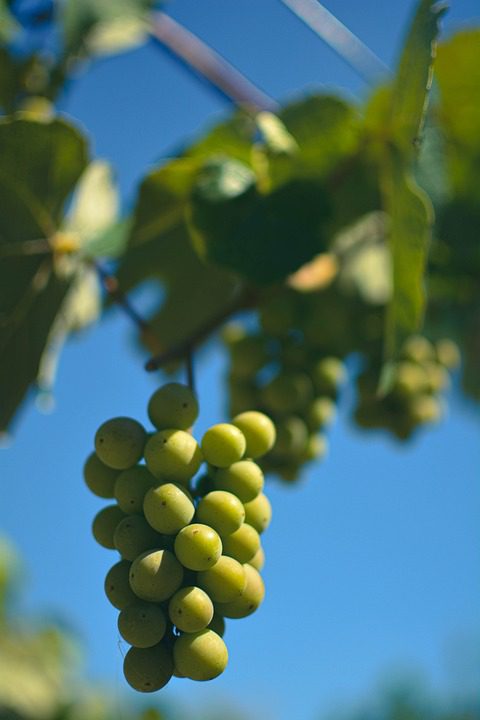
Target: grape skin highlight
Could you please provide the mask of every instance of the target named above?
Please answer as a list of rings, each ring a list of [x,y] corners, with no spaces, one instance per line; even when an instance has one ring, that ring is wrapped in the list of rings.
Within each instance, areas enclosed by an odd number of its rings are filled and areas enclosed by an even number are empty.
[[[212,465],[224,468],[241,459],[245,453],[246,445],[245,437],[241,431],[233,425],[228,423],[220,423],[209,428],[203,436],[201,444],[203,454],[206,461]]]
[[[173,595],[183,582],[183,567],[169,550],[155,550],[144,553],[134,560],[130,569],[130,585],[135,594],[141,599],[153,602],[160,602],[166,600]]]
[[[245,510],[241,502],[237,496],[229,492],[217,490],[207,493],[199,502],[196,513],[196,519],[201,523],[209,525],[221,535],[231,533],[238,529],[244,521],[245,517]]]
[[[245,437],[246,441],[246,448],[245,452],[246,456],[253,459],[265,455],[274,445],[276,436],[275,427],[273,423],[268,416],[260,412],[254,411],[247,411],[237,415],[233,418],[232,423],[241,430]]]
[[[195,508],[190,495],[186,489],[178,485],[171,483],[165,483],[155,488],[151,488],[146,494],[143,505],[145,516],[149,524],[159,532],[170,535],[173,535],[190,523],[195,512]]]

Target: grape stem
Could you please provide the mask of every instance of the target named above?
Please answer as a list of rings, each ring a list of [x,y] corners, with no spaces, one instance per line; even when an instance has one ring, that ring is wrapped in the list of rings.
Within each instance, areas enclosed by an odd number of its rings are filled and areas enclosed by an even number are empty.
[[[257,294],[247,287],[243,292],[228,305],[218,313],[210,318],[189,337],[172,346],[172,347],[149,359],[145,365],[145,369],[150,372],[156,370],[162,366],[176,360],[183,358],[187,358],[187,374],[189,373],[188,366],[188,356],[192,354],[194,349],[199,345],[231,317],[240,311],[255,307],[258,302]]]
[[[122,308],[125,313],[136,325],[139,329],[142,336],[149,347],[153,348],[155,352],[162,353],[162,346],[147,322],[136,310],[130,302],[127,296],[120,288],[117,278],[109,273],[97,262],[92,262],[102,282],[103,286],[108,294],[116,304]]]

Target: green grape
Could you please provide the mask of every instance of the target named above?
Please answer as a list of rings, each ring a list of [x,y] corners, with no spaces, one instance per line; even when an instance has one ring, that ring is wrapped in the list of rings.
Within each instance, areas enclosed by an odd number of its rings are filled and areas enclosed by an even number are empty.
[[[405,398],[411,397],[426,389],[428,379],[424,367],[417,364],[411,361],[401,361],[396,367],[392,389],[392,393],[398,396]]]
[[[125,513],[116,505],[109,505],[98,512],[93,521],[92,526],[92,532],[95,539],[100,545],[108,549],[115,549],[114,538],[114,532],[117,526],[125,517]]]
[[[198,573],[198,584],[207,592],[214,602],[228,602],[234,599],[242,593],[246,584],[246,578],[243,566],[233,558],[226,556],[221,556],[215,565],[209,569]]]
[[[137,514],[142,512],[144,497],[149,488],[158,484],[157,480],[148,470],[144,465],[138,465],[120,473],[117,477],[114,488],[114,495],[120,508],[126,513]]]
[[[459,366],[461,361],[461,354],[458,345],[453,341],[447,338],[443,338],[435,343],[435,349],[437,361],[442,365],[449,370],[452,370]]]
[[[269,360],[265,339],[260,336],[247,336],[238,340],[230,345],[230,371],[231,375],[237,378],[248,378],[257,373]]]
[[[237,496],[242,503],[248,502],[253,499],[262,491],[264,484],[264,478],[262,470],[257,464],[250,460],[242,460],[232,464],[230,467],[222,468],[215,473],[214,480],[215,487],[219,490],[227,491]]]
[[[237,415],[232,419],[232,424],[239,428],[245,437],[246,443],[246,448],[245,453],[248,457],[254,459],[264,455],[274,446],[276,435],[275,426],[269,417],[260,412],[254,411],[247,411]]]
[[[214,610],[212,601],[205,591],[199,587],[191,586],[182,588],[175,593],[170,600],[168,611],[171,622],[176,626],[178,630],[190,633],[194,633],[204,629],[208,626],[212,619]]]
[[[175,666],[182,675],[193,680],[204,681],[213,679],[219,675],[225,670],[228,660],[228,652],[225,644],[221,637],[211,630],[205,629],[198,632],[184,634],[176,639],[173,649],[173,653]]]
[[[304,409],[312,399],[313,395],[313,386],[310,378],[306,373],[294,372],[282,374],[277,376],[264,386],[261,393],[262,399],[266,406],[274,412],[283,413],[288,413],[298,411]]]
[[[413,399],[408,408],[409,419],[415,424],[437,423],[441,418],[442,414],[442,407],[439,401],[434,397],[427,395],[420,395]]]
[[[108,572],[105,579],[105,593],[108,599],[113,606],[120,610],[124,609],[138,599],[131,588],[129,580],[129,575],[131,563],[125,560],[124,559],[112,566]]]
[[[204,435],[202,439],[201,445],[204,457],[207,462],[216,467],[224,468],[239,460],[243,457],[246,447],[246,443],[244,435],[238,428],[231,424],[227,423],[220,423],[209,428]]]
[[[169,535],[174,535],[182,528],[189,524],[193,517],[195,512],[195,508],[190,493],[184,488],[173,483],[166,483],[155,488],[151,488],[146,494],[143,507],[145,516],[149,524],[159,532]]]
[[[266,334],[276,338],[281,338],[286,336],[295,325],[296,317],[296,308],[293,293],[283,292],[272,297],[260,305],[258,313],[261,326]]]
[[[241,596],[234,600],[228,603],[218,603],[215,608],[221,615],[228,618],[237,619],[247,617],[256,611],[264,599],[265,591],[263,580],[257,570],[248,563],[244,567],[247,578],[246,586]]]
[[[277,422],[277,439],[271,454],[275,457],[292,457],[299,456],[305,449],[308,439],[308,430],[306,424],[301,418],[294,416],[290,416]]]
[[[221,535],[231,533],[238,529],[244,521],[245,517],[245,511],[241,502],[237,496],[229,492],[217,490],[210,492],[201,499],[197,507],[196,518],[199,522],[210,526]]]
[[[94,451],[86,460],[83,471],[85,482],[90,491],[99,497],[104,498],[114,498],[114,485],[118,475],[118,471],[107,466],[99,459]]]
[[[313,401],[306,412],[306,422],[309,430],[316,431],[330,425],[334,421],[336,410],[336,405],[332,398],[320,396]]]
[[[264,551],[261,546],[254,557],[250,560],[248,564],[255,568],[259,572],[263,569],[265,562],[265,556]]]
[[[118,620],[118,627],[120,634],[126,642],[136,647],[145,648],[155,645],[161,641],[165,634],[167,625],[163,610],[157,605],[138,600],[122,610],[119,615]]]
[[[245,511],[245,521],[255,529],[260,534],[266,530],[270,524],[272,513],[271,505],[266,495],[261,493],[254,499],[244,505]]]
[[[109,467],[120,470],[128,469],[136,464],[142,457],[147,435],[142,425],[135,420],[125,417],[118,417],[103,423],[97,431],[95,437],[95,450],[100,460]]]
[[[426,388],[428,392],[435,393],[439,393],[448,389],[450,385],[450,379],[447,370],[441,365],[435,361],[427,361],[423,363],[423,367],[426,377]]]
[[[247,333],[245,327],[241,324],[237,322],[228,322],[222,329],[221,333],[221,337],[223,341],[227,347],[232,346],[240,340],[246,337]]]
[[[148,404],[148,416],[152,423],[156,428],[161,430],[173,427],[180,430],[187,430],[193,425],[198,416],[199,411],[197,398],[193,392],[189,387],[179,383],[172,382],[160,387],[151,397]]]
[[[162,547],[162,539],[154,529],[150,526],[142,515],[127,515],[116,527],[113,535],[115,547],[124,559],[132,561],[147,550],[157,549]]]
[[[408,360],[419,363],[426,361],[435,359],[435,349],[431,342],[425,337],[418,335],[411,335],[404,343],[401,349],[401,356]]]
[[[312,379],[317,393],[328,395],[335,395],[339,386],[343,383],[346,377],[346,370],[344,365],[341,360],[335,357],[326,357],[316,362],[311,371]]]
[[[225,620],[220,614],[215,611],[212,619],[207,628],[213,631],[218,635],[223,638],[225,631]]]
[[[309,462],[309,461],[322,459],[326,456],[328,449],[328,440],[323,434],[311,434],[308,439],[306,446],[300,458],[303,462]]]
[[[160,480],[176,482],[186,485],[199,469],[203,460],[202,453],[196,440],[188,433],[182,430],[170,429],[165,429],[154,434],[148,441],[145,448],[145,458],[148,468],[153,475]]]
[[[183,568],[172,553],[167,550],[154,550],[145,552],[134,560],[130,569],[130,584],[135,594],[141,599],[153,602],[160,602],[166,600],[173,595],[183,582]]]
[[[161,689],[168,683],[172,676],[173,672],[173,660],[168,648],[161,643],[152,647],[146,648],[131,647],[125,656],[123,669],[125,678],[131,687],[140,692],[154,692]]]
[[[222,553],[222,542],[216,531],[205,524],[194,523],[183,528],[176,537],[174,545],[175,555],[183,566],[189,569],[198,571],[206,570],[214,565],[218,560]]]
[[[232,557],[240,563],[248,563],[254,557],[260,546],[260,540],[258,532],[251,526],[245,523],[238,530],[233,533],[222,538],[224,554]]]

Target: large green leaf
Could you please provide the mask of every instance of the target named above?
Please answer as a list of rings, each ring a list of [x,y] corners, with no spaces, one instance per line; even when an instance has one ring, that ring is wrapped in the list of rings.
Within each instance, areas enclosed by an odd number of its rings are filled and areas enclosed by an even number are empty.
[[[9,42],[14,34],[19,28],[18,24],[14,17],[10,11],[6,0],[0,0],[0,42],[5,43]]]
[[[392,88],[391,123],[394,139],[406,157],[413,157],[421,140],[420,136],[423,126],[433,74],[433,61],[436,50],[436,42],[439,31],[439,21],[447,8],[434,0],[419,0],[401,55]]]
[[[298,145],[298,150],[293,163],[297,174],[307,172],[319,176],[324,176],[334,168],[341,158],[351,154],[357,148],[359,139],[359,119],[357,110],[351,105],[339,98],[329,95],[312,95],[290,104],[281,110],[279,116]]]
[[[388,357],[393,357],[404,339],[418,328],[423,319],[425,304],[424,276],[433,215],[433,210],[428,197],[415,182],[405,166],[404,159],[400,152],[392,150],[383,168],[383,193],[384,207],[390,218],[390,231],[389,235],[392,261],[393,281],[393,297],[388,306],[386,322],[386,352]]]
[[[60,17],[63,28],[65,50],[67,54],[105,54],[118,52],[141,43],[146,39],[148,27],[147,23],[148,13],[157,2],[153,0],[90,0],[67,0],[61,6]]]
[[[366,124],[372,136],[372,150],[379,166],[384,209],[390,214],[390,241],[393,266],[393,293],[386,317],[385,349],[388,358],[395,355],[406,336],[418,330],[423,320],[425,303],[424,279],[433,215],[432,207],[427,195],[414,183],[413,176],[424,121],[431,81],[436,38],[438,33],[438,22],[443,10],[434,0],[420,0],[406,39],[392,87],[377,94],[370,106]]]
[[[46,123],[18,119],[0,123],[0,194],[2,198],[2,212],[0,216],[0,429],[6,428],[35,378],[54,322],[69,289],[75,270],[69,261],[56,261],[49,249],[48,240],[52,239],[60,224],[64,204],[85,167],[87,152],[85,140],[78,131],[66,122],[57,120]]]
[[[117,275],[122,288],[125,292],[147,280],[157,281],[164,291],[164,298],[152,312],[149,323],[164,348],[168,348],[186,339],[197,331],[231,301],[238,286],[238,281],[227,272],[206,264],[197,256],[191,244],[185,218],[185,207],[198,163],[191,158],[183,157],[148,175],[141,187],[127,250],[121,259]]]
[[[470,29],[457,34],[449,41],[439,46],[436,67],[436,75],[440,91],[440,100],[437,112],[437,117],[446,139],[446,149],[449,162],[452,186],[454,192],[470,199],[475,203],[480,202],[480,29]]]
[[[241,275],[249,281],[259,284],[268,284],[283,280],[288,275],[326,248],[325,227],[330,213],[327,195],[323,183],[315,178],[296,179],[286,182],[268,194],[261,194],[255,184],[255,176],[247,167],[227,158],[219,158],[207,164],[199,174],[192,196],[190,217],[196,249],[207,261],[215,263]]]

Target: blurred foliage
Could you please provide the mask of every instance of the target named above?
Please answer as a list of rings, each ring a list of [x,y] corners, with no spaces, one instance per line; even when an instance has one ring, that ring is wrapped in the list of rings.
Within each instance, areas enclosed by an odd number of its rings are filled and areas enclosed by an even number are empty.
[[[5,201],[0,230],[0,368],[7,384],[1,387],[0,428],[7,428],[29,389],[36,384],[50,393],[61,347],[68,333],[93,321],[99,313],[99,284],[92,269],[98,258],[114,259],[121,288],[126,292],[152,280],[162,290],[148,320],[152,330],[140,336],[152,352],[154,335],[163,349],[188,345],[192,337],[201,340],[234,309],[260,305],[319,254],[334,253],[340,279],[337,285],[339,306],[330,317],[341,316],[347,276],[354,273],[356,286],[389,288],[379,349],[383,356],[394,360],[406,337],[420,328],[425,312],[425,285],[429,294],[426,334],[433,339],[447,335],[459,341],[464,355],[464,387],[471,395],[480,396],[480,376],[476,363],[480,343],[478,210],[480,117],[476,100],[480,95],[479,30],[468,29],[438,46],[437,88],[427,117],[427,105],[441,8],[431,0],[419,0],[406,36],[398,67],[389,87],[376,88],[363,106],[327,93],[302,97],[280,109],[279,113],[239,111],[181,150],[172,160],[149,171],[140,186],[131,217],[119,218],[117,196],[111,169],[100,161],[87,166],[86,138],[72,124],[52,118],[54,101],[79,63],[99,53],[120,51],[147,37],[149,14],[159,4],[150,0],[123,0],[117,3],[68,0],[64,3],[43,2],[28,11],[4,2],[0,7],[8,20],[0,51],[0,103],[9,117],[0,123],[0,190]],[[372,216],[384,212],[388,218],[381,251],[376,241],[356,243],[354,252],[337,253],[338,239]],[[355,315],[356,328],[368,335],[370,310],[366,301],[364,313]],[[73,205],[64,204],[75,189]]]

